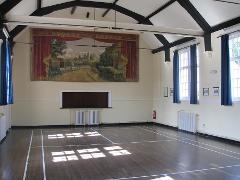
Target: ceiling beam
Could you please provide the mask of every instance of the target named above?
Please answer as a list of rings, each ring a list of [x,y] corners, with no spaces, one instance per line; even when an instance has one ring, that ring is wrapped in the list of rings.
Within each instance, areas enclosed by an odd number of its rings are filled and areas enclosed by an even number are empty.
[[[165,62],[170,62],[171,61],[170,54],[170,48],[166,48],[168,49],[165,49]]]
[[[102,17],[105,17],[107,14],[112,8],[108,8],[102,15]],[[112,4],[112,6],[115,6],[116,4],[119,0],[115,0]]]
[[[127,9],[120,6],[116,5],[112,7],[112,3],[97,2],[89,1],[82,1],[74,0],[76,1],[72,1],[54,5],[46,7],[44,7],[35,11],[30,15],[33,16],[43,16],[51,13],[55,11],[73,7],[74,6],[98,8],[106,8],[104,9],[112,8],[117,11],[134,19],[137,21],[142,21],[145,17],[141,15]],[[26,28],[26,26],[17,26],[10,32],[11,38],[13,38]],[[166,38],[162,35],[156,35],[157,39],[164,45],[168,45],[169,43]],[[150,21],[144,24],[148,24],[152,25],[152,23]]]
[[[0,6],[0,12],[2,16],[6,16],[4,15],[6,14],[13,8],[23,0],[5,0]]]
[[[162,11],[169,6],[175,2],[177,0],[171,0],[169,1],[150,14],[141,21],[139,21],[140,25],[141,23],[152,24],[150,20],[149,19],[155,15]],[[163,35],[155,34],[155,36],[165,47],[169,46],[169,42],[168,41]],[[169,49],[165,51],[165,61],[170,61],[170,52],[169,54],[170,50],[169,52],[170,49]]]
[[[223,0],[213,0],[215,1],[223,3],[232,4],[236,5],[240,5],[240,3],[238,2],[229,1]]]
[[[4,37],[2,29],[0,29],[0,40],[4,39]]]
[[[187,37],[180,39],[171,43],[169,43],[169,46],[163,46],[153,50],[152,51],[153,54],[163,51],[164,51],[175,46],[185,43],[191,41],[195,39],[194,37]]]
[[[143,22],[138,22],[140,23],[144,23],[144,21],[149,19],[162,11],[175,2],[177,1],[175,0],[171,0],[169,1],[163,5],[153,12],[147,16],[145,18]]]
[[[169,44],[168,40],[162,35],[158,34],[154,34],[157,39],[165,46],[168,46]]]
[[[205,51],[212,51],[212,38],[210,37],[212,37],[211,34],[212,33],[205,33],[204,36],[204,41]]]
[[[235,18],[234,18],[225,22],[219,24],[212,27],[211,32],[212,33],[223,29],[228,28],[235,25],[240,24],[240,16]]]
[[[207,22],[197,10],[192,4],[189,0],[177,0],[180,5],[188,12],[195,21],[201,28],[205,33],[207,33],[211,31],[211,27]]]
[[[37,0],[37,9],[41,9],[42,7],[42,0]]]
[[[204,32],[205,36],[204,37],[205,51],[212,51],[211,38],[211,27],[208,23],[198,11],[189,0],[177,0],[177,1],[191,16],[195,21],[201,28]]]
[[[159,34],[154,34],[157,39],[162,43],[164,47],[168,47],[170,43],[168,41],[163,35]],[[170,49],[169,48],[165,50],[165,62],[169,62],[170,60]],[[153,25],[153,24],[148,18],[146,21],[145,19],[145,24],[149,24]]]

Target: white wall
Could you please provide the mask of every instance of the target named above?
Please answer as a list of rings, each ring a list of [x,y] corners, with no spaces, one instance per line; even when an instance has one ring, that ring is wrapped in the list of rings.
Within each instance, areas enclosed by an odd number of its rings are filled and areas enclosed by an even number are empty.
[[[154,93],[153,109],[157,109],[157,122],[168,125],[173,126],[177,126],[177,111],[182,110],[186,110],[190,111],[195,112],[199,114],[198,121],[198,130],[199,132],[240,141],[240,130],[239,132],[240,122],[239,118],[240,116],[240,103],[236,103],[231,107],[221,106],[221,96],[212,96],[212,87],[218,86],[219,88],[221,85],[220,79],[221,73],[221,65],[220,38],[216,38],[220,33],[214,33],[212,39],[212,44],[213,50],[212,57],[207,56],[204,52],[204,44],[202,40],[200,40],[199,50],[200,60],[200,96],[199,105],[190,105],[189,102],[183,102],[180,104],[173,104],[172,97],[163,98],[163,87],[173,87],[172,74],[172,59],[170,63],[164,63],[163,53],[161,53],[154,55],[153,65],[154,69],[154,82],[153,95]],[[202,88],[210,88],[210,96],[202,96]],[[217,70],[217,73],[213,73],[213,70]]]
[[[74,120],[74,111],[72,110],[60,109],[60,102],[59,93],[64,90],[74,90],[87,91],[104,90],[112,92],[112,109],[103,109],[101,113],[101,121],[104,123],[115,123],[138,122],[145,122],[151,120],[152,104],[153,95],[152,90],[153,83],[152,78],[153,74],[152,69],[152,59],[153,57],[150,51],[144,50],[140,50],[139,59],[139,82],[106,82],[92,83],[70,82],[35,81],[30,81],[30,62],[31,50],[30,45],[17,43],[14,47],[13,68],[14,94],[14,104],[12,107],[12,126],[26,126],[49,125],[60,125],[71,124]],[[18,37],[17,42],[30,42],[30,34],[28,29]],[[147,47],[140,36],[140,47]]]
[[[46,81],[30,81],[30,59],[31,53],[29,45],[20,44],[16,44],[14,48],[13,76],[14,82],[14,92],[15,102],[12,108],[12,124],[16,126],[56,125],[71,124],[74,120],[74,111],[59,109],[60,98],[58,93],[63,90],[104,90],[112,92],[112,109],[104,109],[101,113],[101,119],[103,123],[115,123],[142,122],[151,121],[152,109],[157,109],[157,122],[172,126],[177,126],[177,111],[182,110],[187,110],[195,112],[199,114],[198,131],[204,133],[240,141],[240,132],[238,128],[240,127],[240,103],[236,103],[232,107],[220,106],[220,96],[212,96],[212,87],[220,86],[220,39],[216,37],[220,34],[214,33],[212,39],[213,50],[212,57],[208,57],[204,52],[203,41],[200,40],[199,50],[200,58],[200,105],[190,105],[188,101],[180,104],[172,104],[172,97],[163,98],[163,87],[173,88],[172,75],[172,61],[169,63],[164,63],[164,53],[159,53],[153,56],[150,51],[141,50],[139,55],[140,67],[139,82],[129,83],[113,83],[109,82],[105,83],[56,82]],[[16,40],[19,42],[29,42],[30,36],[28,29]],[[210,96],[206,97],[202,97],[202,88],[210,88]],[[147,46],[140,36],[140,47],[147,47]],[[216,74],[212,73],[214,69],[218,72]]]

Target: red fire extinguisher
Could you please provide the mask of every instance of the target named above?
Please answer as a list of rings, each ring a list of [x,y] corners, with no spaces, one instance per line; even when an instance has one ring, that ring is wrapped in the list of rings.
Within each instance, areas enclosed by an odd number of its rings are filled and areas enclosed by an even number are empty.
[[[153,110],[152,118],[155,119],[156,119],[156,110]]]

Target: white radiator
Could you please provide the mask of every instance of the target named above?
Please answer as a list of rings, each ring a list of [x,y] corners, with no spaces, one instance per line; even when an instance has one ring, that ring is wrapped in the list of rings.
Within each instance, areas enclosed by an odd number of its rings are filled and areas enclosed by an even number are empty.
[[[178,129],[194,133],[198,132],[197,131],[197,114],[192,112],[184,111],[178,111]]]
[[[88,111],[78,110],[80,111],[76,111],[75,114],[75,125],[85,125],[87,113],[86,112]]]
[[[99,111],[97,110],[90,110],[89,113],[89,123],[90,125],[94,125],[99,124]]]
[[[100,120],[99,122],[99,111],[97,110],[79,110],[75,112],[76,116],[75,117],[75,125],[95,125],[99,124]]]
[[[6,125],[7,121],[6,123],[6,117],[5,116],[1,116],[0,119],[0,142],[6,135]]]

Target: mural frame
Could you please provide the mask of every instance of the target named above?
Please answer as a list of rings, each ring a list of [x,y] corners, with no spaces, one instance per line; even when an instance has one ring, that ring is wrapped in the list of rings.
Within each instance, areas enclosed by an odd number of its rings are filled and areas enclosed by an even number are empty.
[[[31,28],[31,40],[33,44],[31,62],[31,81],[53,81],[76,82],[139,82],[139,34],[130,34],[108,33],[103,32],[81,31],[47,29]]]

